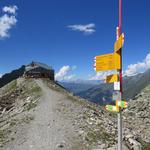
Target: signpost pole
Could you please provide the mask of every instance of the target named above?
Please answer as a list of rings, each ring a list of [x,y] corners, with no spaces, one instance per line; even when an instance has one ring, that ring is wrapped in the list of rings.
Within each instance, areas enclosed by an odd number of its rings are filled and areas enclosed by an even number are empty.
[[[118,141],[117,150],[122,150],[122,115],[121,108],[126,108],[128,104],[126,101],[122,101],[122,96],[123,90],[122,86],[123,82],[122,77],[122,49],[124,42],[124,35],[122,32],[122,0],[119,0],[119,24],[116,31],[116,39],[117,39],[114,45],[114,53],[97,56],[94,58],[95,62],[94,67],[96,71],[115,70],[117,71],[117,74],[114,74],[106,77],[106,82],[109,83],[114,83],[114,90],[113,99],[117,100],[116,101],[116,106],[112,105],[106,105],[106,110],[113,112],[117,112],[118,116]]]
[[[119,111],[118,116],[118,150],[122,150],[122,113],[123,112]],[[121,34],[122,30],[122,0],[119,0],[119,27],[118,38]],[[122,49],[120,49],[120,54],[121,58],[120,62],[121,60],[120,65],[121,63],[121,69],[119,71],[120,82],[120,86],[121,100],[122,98],[122,91],[123,93],[122,88]]]

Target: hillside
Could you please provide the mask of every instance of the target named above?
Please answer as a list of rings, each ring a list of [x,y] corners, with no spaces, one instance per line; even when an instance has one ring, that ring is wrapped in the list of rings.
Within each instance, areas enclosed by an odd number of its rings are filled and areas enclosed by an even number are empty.
[[[22,66],[18,69],[12,71],[12,72],[4,74],[0,79],[0,88],[12,81],[22,76],[25,70],[25,66],[24,65]]]
[[[125,77],[123,81],[124,81],[124,87],[123,85],[124,93],[123,91],[124,95],[124,98],[127,99],[132,99],[138,94],[147,86],[150,84],[150,69],[148,70],[143,73],[141,73],[131,77]]]
[[[91,88],[95,87],[97,84],[85,83],[84,83],[80,82],[82,83],[78,82],[79,83],[73,82],[60,82],[58,83],[67,89],[67,90],[74,93],[74,94],[78,94],[78,93],[86,91]]]
[[[96,149],[105,150],[115,150],[117,131],[117,115],[112,113],[107,112],[101,107],[73,95],[53,82],[47,79],[28,79],[20,78],[13,81],[0,89],[0,150],[19,150],[21,149],[26,150],[30,149],[37,150],[60,150],[58,149],[67,150],[92,150]],[[150,97],[149,92],[149,87],[148,87],[146,96],[144,89],[143,95],[141,92],[135,99],[140,99],[139,105],[134,106],[133,102],[137,100],[130,102],[129,108],[124,113],[124,122],[125,120],[124,129],[124,141],[123,150],[127,150],[132,147],[135,150],[142,150],[142,147],[149,147],[149,127],[148,125],[150,121],[149,115],[146,115],[146,112],[149,111],[149,101],[148,97]],[[140,104],[143,100],[143,98],[147,100],[144,106]],[[130,123],[133,118],[134,124]],[[143,114],[144,116],[145,121],[143,123]],[[141,129],[137,129],[140,125]],[[130,118],[132,113],[132,119]],[[144,109],[146,104],[146,109]]]
[[[99,85],[86,85],[84,90],[84,86],[80,86],[82,87],[80,91],[79,84],[80,83],[75,84],[69,83],[67,85],[63,83],[62,84],[63,86],[75,94],[83,98],[87,99],[92,102],[98,103],[104,105],[102,104],[110,103],[112,99],[113,87],[113,85],[111,84],[99,83]],[[123,80],[123,98],[129,100],[129,99],[133,99],[140,91],[148,85],[150,84],[150,70],[147,70],[146,72],[138,74],[134,76],[130,77],[124,77]],[[78,92],[76,92],[76,90],[78,87]]]
[[[150,112],[150,84],[144,88],[139,94],[134,97],[134,99],[129,101],[129,105],[128,109],[125,110],[123,114],[124,116],[124,126],[130,130],[126,130],[126,132],[130,132],[130,136],[127,138],[130,138],[135,137],[133,138],[138,140],[137,141],[141,142],[144,150],[149,150],[150,148]]]
[[[104,105],[111,102],[112,100],[113,87],[112,84],[106,84],[102,83],[104,84],[97,85],[93,87],[88,89],[89,90],[79,92],[78,94],[77,92],[77,95],[83,98],[87,99],[92,102]]]
[[[31,148],[37,150],[53,150],[57,149],[72,150],[92,150],[93,148],[97,148],[104,149],[113,146],[116,142],[114,135],[116,131],[110,124],[115,124],[115,120],[111,117],[112,115],[108,113],[103,109],[99,106],[99,107],[82,99],[73,96],[55,83],[45,79],[28,79],[20,78],[13,81],[0,89],[0,107],[1,105],[0,114],[0,142],[1,150],[21,150],[19,149],[27,150]]]

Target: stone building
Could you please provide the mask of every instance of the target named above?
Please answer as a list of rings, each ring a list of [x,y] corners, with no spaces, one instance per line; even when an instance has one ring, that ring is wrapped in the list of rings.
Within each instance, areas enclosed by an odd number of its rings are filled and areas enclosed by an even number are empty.
[[[26,65],[24,75],[26,78],[48,78],[54,81],[54,69],[51,69],[53,68],[48,66],[48,65],[38,62],[34,62],[34,61],[30,63],[31,64]]]

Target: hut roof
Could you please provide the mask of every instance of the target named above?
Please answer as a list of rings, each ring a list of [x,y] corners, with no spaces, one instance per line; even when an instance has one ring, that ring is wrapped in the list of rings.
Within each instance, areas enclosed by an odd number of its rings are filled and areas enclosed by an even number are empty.
[[[41,67],[48,70],[53,70],[52,67],[49,66],[43,63],[32,61],[30,64],[26,65],[25,70],[28,71],[34,69],[38,67]]]

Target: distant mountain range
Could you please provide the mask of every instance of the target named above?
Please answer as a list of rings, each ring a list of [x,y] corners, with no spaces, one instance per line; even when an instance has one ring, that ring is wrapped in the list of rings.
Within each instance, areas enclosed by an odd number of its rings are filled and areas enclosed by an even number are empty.
[[[92,82],[90,81],[91,82],[85,81],[87,82],[80,82],[82,83],[77,82],[71,83],[73,82],[60,82],[60,84],[70,91],[74,93],[74,94],[87,99],[93,102],[101,104],[104,104],[112,102],[113,86],[113,84],[109,84],[103,83],[99,81],[99,84],[97,84],[98,82],[97,80],[95,84],[90,83]],[[146,72],[138,74],[134,76],[129,76],[131,77],[125,76],[123,79],[123,99],[130,100],[128,99],[133,99],[138,93],[148,85],[150,84],[150,69],[146,71]]]
[[[58,83],[65,87],[68,91],[73,92],[75,94],[79,93],[83,91],[83,92],[93,87],[95,87],[95,86],[100,84],[101,82],[97,80],[78,80],[69,82],[65,81],[62,81]]]
[[[12,72],[4,74],[0,79],[0,88],[4,86],[10,82],[22,76],[25,70],[25,65],[22,66],[18,69],[12,71]]]
[[[143,73],[138,74],[134,76],[128,77],[124,77],[123,84],[124,85],[123,88],[123,97],[127,99],[131,99],[135,97],[138,93],[139,95],[139,91],[140,93],[142,89],[143,90],[146,86],[150,84],[150,69],[148,70]]]

